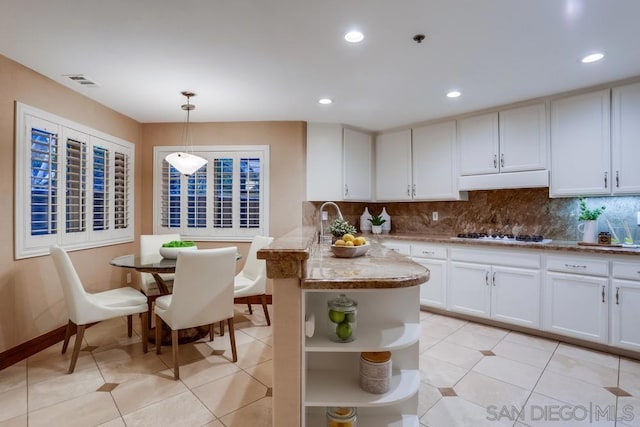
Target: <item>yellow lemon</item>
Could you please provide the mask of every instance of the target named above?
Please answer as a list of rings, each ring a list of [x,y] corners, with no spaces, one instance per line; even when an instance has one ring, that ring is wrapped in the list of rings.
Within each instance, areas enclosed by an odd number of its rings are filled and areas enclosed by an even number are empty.
[[[349,233],[342,235],[342,240],[344,240],[346,242],[352,241],[356,238],[351,234],[347,234]]]
[[[337,240],[336,241],[334,244],[336,246],[345,246],[345,241],[341,239]]]
[[[346,241],[344,246],[354,246],[354,242],[352,241]]]
[[[354,241],[354,245],[358,246],[365,245],[366,243],[366,239],[363,237],[356,237]]]

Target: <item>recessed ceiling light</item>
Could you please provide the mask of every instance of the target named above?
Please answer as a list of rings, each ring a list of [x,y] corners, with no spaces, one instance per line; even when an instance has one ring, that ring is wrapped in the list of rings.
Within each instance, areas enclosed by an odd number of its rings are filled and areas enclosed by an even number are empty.
[[[598,61],[604,58],[604,54],[600,53],[595,53],[586,56],[580,61],[583,63],[590,63]]]
[[[451,91],[447,93],[446,96],[450,98],[456,98],[461,96],[461,92],[457,91]]]
[[[351,43],[357,43],[361,42],[364,38],[364,36],[361,32],[357,31],[350,31],[344,36],[345,40]]]
[[[328,98],[322,98],[317,101],[321,104],[326,105],[331,104],[333,102],[332,99]]]

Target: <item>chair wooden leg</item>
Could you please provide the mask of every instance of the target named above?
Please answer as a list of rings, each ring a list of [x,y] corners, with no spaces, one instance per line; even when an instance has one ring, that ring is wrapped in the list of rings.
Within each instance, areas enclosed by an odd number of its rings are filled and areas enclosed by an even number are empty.
[[[148,313],[153,313],[153,301],[151,298],[147,297],[148,311]],[[150,330],[152,326],[151,323],[153,315],[149,315],[147,325],[148,329]]]
[[[68,372],[70,375],[74,371],[81,347],[85,329],[85,325],[77,325],[77,331],[72,356]]]
[[[250,303],[247,303],[249,314],[253,314],[252,309],[252,307]]]
[[[172,351],[174,370],[174,380],[178,380],[179,378],[179,371],[178,348],[178,330],[173,330],[171,331],[172,343]]]
[[[220,332],[220,336],[224,336],[225,331],[224,322],[225,321],[220,321],[219,324]]]
[[[143,351],[145,353],[149,352],[148,351],[148,324],[149,312],[143,312],[140,319],[141,323],[141,335]]]
[[[129,338],[132,337],[133,333],[133,317],[132,315],[128,315],[127,318],[127,326],[128,336]]]
[[[214,341],[214,323],[213,323],[209,325],[209,335],[210,341]]]
[[[235,337],[234,324],[233,318],[228,318],[227,321],[228,325],[231,344],[232,352],[232,360],[234,363],[237,362],[237,354]]]
[[[267,324],[269,327],[271,324],[270,319],[267,307],[267,301],[266,294],[262,294],[261,297],[261,301],[263,309]]]
[[[161,354],[161,346],[162,348],[161,338],[162,320],[159,315],[155,314],[155,336],[156,354]]]
[[[72,334],[72,332],[75,326],[73,322],[69,320],[66,328],[64,341],[61,353],[63,354],[66,352],[70,338]]]

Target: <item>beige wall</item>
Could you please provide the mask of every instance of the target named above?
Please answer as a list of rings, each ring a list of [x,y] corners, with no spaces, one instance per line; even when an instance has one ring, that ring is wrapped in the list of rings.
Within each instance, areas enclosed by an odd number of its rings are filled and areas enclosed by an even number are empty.
[[[50,257],[46,256],[14,261],[13,245],[14,191],[14,103],[18,101],[129,141],[136,145],[135,204],[135,234],[152,233],[152,161],[154,145],[180,145],[182,124],[142,124],[115,112],[0,55],[0,188],[0,235],[3,243],[0,247],[0,353],[66,324],[67,316],[61,289]],[[270,235],[279,236],[301,225],[305,183],[305,154],[306,126],[303,122],[236,122],[230,123],[193,123],[193,139],[204,145],[224,144],[231,145],[270,144]],[[71,252],[71,258],[88,290],[95,291],[121,286],[125,280],[125,271],[108,265],[108,260],[116,256],[134,252],[138,242],[95,249]],[[239,248],[245,255],[248,245],[242,243]],[[203,248],[222,244],[201,244]]]

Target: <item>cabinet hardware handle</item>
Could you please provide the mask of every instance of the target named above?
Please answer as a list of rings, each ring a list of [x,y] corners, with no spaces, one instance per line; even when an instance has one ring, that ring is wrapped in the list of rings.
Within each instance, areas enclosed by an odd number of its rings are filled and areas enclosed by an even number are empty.
[[[349,193],[348,186],[349,185],[345,184],[345,196],[348,196]]]
[[[416,193],[416,188],[415,184],[413,184],[412,189],[412,196],[415,197]]]
[[[485,276],[485,280],[486,286],[489,286],[489,272],[487,271]]]
[[[587,267],[586,265],[570,264],[566,264],[565,262],[565,267],[572,268],[577,268],[586,269]]]
[[[497,156],[498,155],[494,154],[493,163],[494,168],[497,168]]]
[[[616,287],[616,297],[615,295],[616,301],[616,305],[619,305],[619,287]]]
[[[602,294],[601,292],[602,298],[602,302],[605,303],[605,286],[602,286]]]
[[[607,188],[608,188],[608,172],[604,172],[604,187]]]
[[[410,190],[410,185],[407,185],[407,196],[410,196],[411,195]]]
[[[435,252],[431,251],[422,251],[423,254],[428,255],[435,255]]]
[[[619,175],[619,171],[616,171],[616,187],[619,188],[620,186]]]
[[[504,153],[501,154],[501,159],[500,163],[501,167],[504,167],[505,162],[504,159]]]
[[[494,287],[496,286],[496,282],[495,280],[496,276],[496,272],[493,272],[492,277],[492,283]]]

